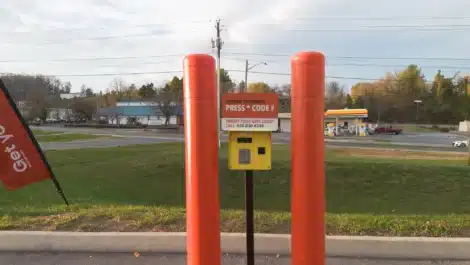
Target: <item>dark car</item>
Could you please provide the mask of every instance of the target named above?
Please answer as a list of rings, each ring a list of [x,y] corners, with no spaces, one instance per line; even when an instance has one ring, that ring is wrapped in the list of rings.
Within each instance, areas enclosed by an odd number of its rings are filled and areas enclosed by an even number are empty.
[[[394,128],[391,126],[388,127],[384,126],[380,126],[375,128],[374,133],[378,134],[383,133],[391,134],[395,134],[397,135],[402,133],[402,129],[398,128]]]

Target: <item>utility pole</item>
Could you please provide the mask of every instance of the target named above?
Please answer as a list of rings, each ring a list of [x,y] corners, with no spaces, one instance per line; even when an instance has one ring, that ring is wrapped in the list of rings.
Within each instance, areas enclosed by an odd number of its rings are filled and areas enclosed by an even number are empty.
[[[96,97],[96,105],[95,120],[98,124],[99,121],[99,117],[98,112],[99,114],[100,103],[101,95],[97,93],[95,97]]]
[[[422,100],[416,99],[418,100],[414,100],[414,103],[416,103],[416,124],[418,124],[418,120],[419,116],[418,118],[419,112],[419,104],[422,103]]]
[[[247,60],[245,60],[245,85],[244,92],[247,92],[248,90],[248,74],[249,70],[250,70],[256,67],[256,66],[263,65],[267,65],[267,63],[265,62],[261,62],[251,66],[250,68],[249,63],[249,61]]]
[[[217,19],[216,22],[215,26],[216,32],[216,38],[215,42],[212,38],[212,48],[216,48],[217,50],[217,74],[216,72],[217,80],[217,92],[218,90],[217,97],[217,124],[219,140],[219,149],[221,145],[220,135],[221,137],[220,122],[221,113],[220,108],[221,100],[221,96],[222,90],[221,92],[220,71],[220,64],[221,50],[224,43],[223,42],[220,35],[222,28],[220,24],[220,19]]]
[[[243,88],[245,93],[246,92],[248,91],[248,86],[247,82],[248,78],[249,64],[248,60],[246,60],[245,63],[245,79],[244,88]]]

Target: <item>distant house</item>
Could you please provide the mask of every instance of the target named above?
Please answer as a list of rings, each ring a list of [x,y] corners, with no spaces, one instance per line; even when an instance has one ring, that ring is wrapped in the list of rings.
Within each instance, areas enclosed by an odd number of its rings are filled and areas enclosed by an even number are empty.
[[[133,106],[158,106],[158,103],[153,101],[145,101],[136,100],[132,101],[122,101],[116,102],[116,106],[128,107]]]
[[[459,126],[458,131],[461,132],[470,132],[470,121],[461,121],[459,124]]]
[[[48,122],[54,122],[65,121],[70,120],[71,117],[73,112],[72,109],[66,108],[49,108],[48,110],[48,114],[46,120]]]
[[[80,93],[81,92],[77,93],[66,93],[60,94],[60,98],[63,99],[69,99],[78,98],[82,98],[86,97],[86,94],[84,93]]]
[[[31,110],[31,108],[32,107],[28,106],[27,101],[23,100],[15,102],[20,113],[23,117],[27,117],[29,114]]]
[[[109,124],[127,124],[138,123],[146,125],[164,125],[167,120],[158,103],[154,102],[133,101],[131,102],[117,102],[115,107],[100,108],[97,113],[97,116],[101,122],[105,122]],[[182,109],[180,104],[173,103],[174,113],[169,119],[167,125],[182,125]]]

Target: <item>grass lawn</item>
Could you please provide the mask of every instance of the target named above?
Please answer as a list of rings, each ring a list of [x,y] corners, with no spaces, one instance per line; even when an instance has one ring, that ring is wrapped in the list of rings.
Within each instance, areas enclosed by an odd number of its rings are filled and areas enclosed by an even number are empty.
[[[49,131],[43,130],[33,129],[32,131],[34,135],[38,136],[41,135],[41,136],[44,135],[58,134],[62,132],[53,131]]]
[[[394,127],[402,129],[405,132],[418,132],[416,133],[423,132],[437,132],[439,131],[430,127],[427,127],[415,125],[396,125],[392,127]]]
[[[83,150],[48,151],[47,155],[73,207],[66,208],[55,191],[52,182],[46,181],[12,192],[0,191],[0,229],[31,230],[112,231],[185,231],[184,191],[184,175],[183,144],[165,144]],[[336,148],[327,150],[327,234],[417,236],[470,236],[470,167],[465,166],[466,155],[441,153],[386,151]],[[288,145],[274,145],[273,171],[255,174],[255,186],[256,232],[290,233],[290,159]],[[242,173],[227,171],[225,153],[223,150],[221,161],[221,228],[227,232],[244,232],[244,185]]]
[[[412,145],[404,144],[398,144],[394,142],[390,142],[378,140],[376,140],[372,143],[364,142],[361,147],[369,147],[376,148],[383,147],[389,149],[397,148],[398,149],[413,149],[416,145],[421,150],[431,152],[436,150],[436,147],[427,145],[424,143],[413,143]],[[449,141],[449,145],[445,146],[439,147],[442,151],[442,149],[446,149],[448,151],[453,151],[458,152],[460,148],[452,147],[451,142],[452,141]]]
[[[103,138],[103,136],[97,135],[88,134],[72,133],[57,133],[57,132],[53,134],[35,134],[36,139],[40,142],[64,142],[80,140],[86,140],[99,138]]]

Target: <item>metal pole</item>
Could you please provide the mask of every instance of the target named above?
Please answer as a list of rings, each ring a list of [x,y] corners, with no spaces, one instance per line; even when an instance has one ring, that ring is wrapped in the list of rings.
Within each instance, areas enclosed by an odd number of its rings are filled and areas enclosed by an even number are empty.
[[[221,146],[221,130],[220,126],[221,120],[220,121],[221,117],[220,105],[221,97],[222,89],[221,91],[220,72],[220,65],[221,57],[222,41],[220,35],[221,30],[220,23],[220,19],[217,19],[215,29],[216,27],[216,37],[217,37],[215,42],[217,50],[217,67],[216,65],[217,71],[216,75],[217,81],[217,121],[218,143],[219,149]]]
[[[254,254],[254,186],[253,182],[254,172],[251,170],[246,170],[245,173],[245,211],[246,233],[246,251],[247,265],[255,265]],[[249,70],[248,65],[248,60],[246,60],[245,85],[244,92],[257,92],[255,91],[249,91],[247,84],[247,74]]]
[[[246,60],[245,69],[245,87],[243,88],[245,92],[249,91],[247,90],[248,86],[247,81],[248,77],[249,65],[248,60]]]
[[[246,170],[245,173],[245,210],[246,232],[246,251],[247,265],[255,265],[254,254],[254,195],[253,180],[254,172],[251,170]]]
[[[221,94],[220,74],[220,50],[218,51],[217,66],[217,76],[216,74],[217,82],[217,124],[218,144],[219,149],[221,146],[221,132],[220,128],[221,118],[221,112],[220,108]]]
[[[417,106],[416,109],[416,124],[418,124],[418,116],[419,108],[419,104],[417,101],[416,106]]]

